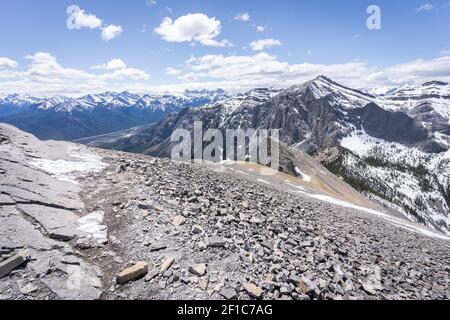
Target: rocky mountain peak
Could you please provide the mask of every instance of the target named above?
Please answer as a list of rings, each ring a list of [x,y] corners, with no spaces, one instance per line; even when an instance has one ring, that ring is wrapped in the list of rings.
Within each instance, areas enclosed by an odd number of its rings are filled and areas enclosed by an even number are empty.
[[[421,85],[425,87],[428,86],[445,86],[449,85],[448,83],[440,81],[431,81],[429,82],[424,83]]]

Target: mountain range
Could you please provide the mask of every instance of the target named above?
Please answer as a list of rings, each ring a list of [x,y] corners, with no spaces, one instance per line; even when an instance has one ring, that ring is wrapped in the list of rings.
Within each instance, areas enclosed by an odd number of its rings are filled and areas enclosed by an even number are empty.
[[[323,76],[281,91],[260,88],[238,96],[233,96],[196,108],[188,108],[168,115],[158,123],[121,132],[87,139],[80,141],[93,146],[169,158],[172,148],[170,138],[173,131],[179,128],[192,130],[194,121],[202,121],[204,131],[209,128],[232,129],[241,128],[280,129],[280,139],[282,143],[312,155],[329,170],[339,176],[357,190],[385,207],[396,210],[409,219],[423,224],[445,233],[450,233],[450,85],[442,82],[429,82],[422,85],[404,86],[393,89],[382,95],[369,94],[370,90],[354,90]],[[298,176],[294,166],[288,164],[281,169],[291,174]]]
[[[34,134],[40,139],[73,140],[122,130],[159,121],[171,112],[175,112],[187,107],[195,107],[215,102],[230,95],[221,89],[213,91],[188,91],[178,94],[168,94],[164,93],[139,95],[127,92],[118,93],[108,92],[97,94],[92,94],[76,98],[62,96],[50,97],[36,97],[16,94],[0,96],[0,122],[11,124],[21,129]]]

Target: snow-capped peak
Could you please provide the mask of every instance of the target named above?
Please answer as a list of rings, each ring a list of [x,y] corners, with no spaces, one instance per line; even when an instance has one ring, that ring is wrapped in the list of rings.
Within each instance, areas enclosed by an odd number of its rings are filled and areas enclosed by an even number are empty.
[[[196,106],[214,102],[231,96],[224,91],[219,89],[214,91],[203,90],[199,91],[186,91],[185,93],[175,94],[161,93],[140,95],[126,91],[120,93],[112,92],[107,92],[96,94],[90,94],[76,98],[62,96],[44,97],[35,97],[24,95],[12,94],[0,96],[0,105],[6,105],[14,107],[35,106],[40,109],[45,110],[53,109],[57,111],[65,111],[70,112],[75,109],[88,110],[98,107],[109,108],[120,108],[135,107],[143,109],[160,109],[164,110],[166,105],[176,108],[176,107],[183,108],[187,106]]]

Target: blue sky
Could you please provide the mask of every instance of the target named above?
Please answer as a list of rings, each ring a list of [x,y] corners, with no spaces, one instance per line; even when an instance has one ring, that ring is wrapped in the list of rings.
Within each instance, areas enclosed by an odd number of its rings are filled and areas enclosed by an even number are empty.
[[[354,0],[348,1],[323,0],[311,1],[292,1],[244,0],[239,1],[195,0],[174,1],[170,0],[94,0],[67,1],[63,0],[18,0],[12,1],[0,0],[0,93],[23,92],[49,94],[79,94],[91,91],[114,90],[146,91],[221,87],[234,90],[244,90],[257,86],[288,86],[324,73],[346,84],[358,87],[371,86],[387,86],[433,79],[450,80],[450,1],[391,0],[377,1]],[[373,3],[381,8],[381,30],[369,30],[366,25],[367,7]],[[69,17],[66,11],[71,4],[83,10],[76,29],[69,29],[66,24]]]

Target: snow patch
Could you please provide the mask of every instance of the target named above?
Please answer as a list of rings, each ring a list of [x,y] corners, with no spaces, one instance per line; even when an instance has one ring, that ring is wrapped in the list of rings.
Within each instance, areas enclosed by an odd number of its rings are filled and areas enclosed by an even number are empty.
[[[103,225],[104,217],[104,211],[95,211],[84,217],[78,220],[79,225],[78,230],[89,234],[91,238],[95,240],[99,243],[105,243],[107,240],[107,226]]]
[[[296,173],[300,175],[305,182],[311,182],[311,177],[309,175],[305,174],[297,167],[295,167],[295,169]]]
[[[47,172],[60,181],[69,182],[74,184],[78,184],[76,178],[85,174],[90,173],[101,172],[106,166],[106,164],[102,162],[102,158],[96,155],[85,153],[74,152],[69,156],[72,158],[81,160],[79,161],[71,161],[60,159],[56,160],[44,159],[37,159],[30,162],[30,164],[38,168]]]

